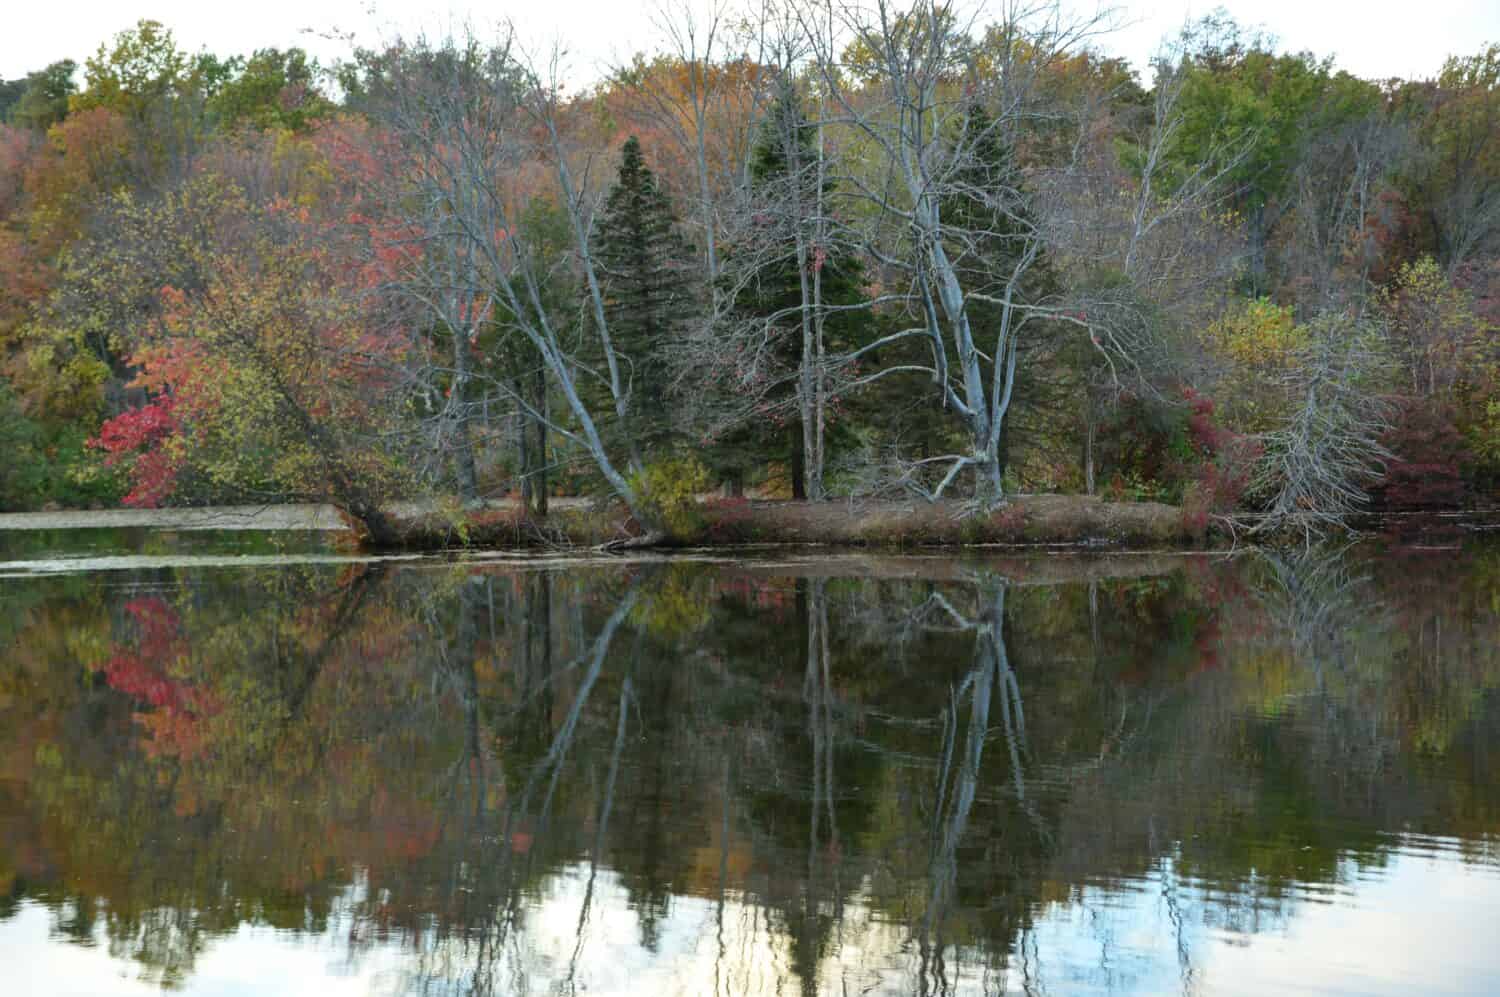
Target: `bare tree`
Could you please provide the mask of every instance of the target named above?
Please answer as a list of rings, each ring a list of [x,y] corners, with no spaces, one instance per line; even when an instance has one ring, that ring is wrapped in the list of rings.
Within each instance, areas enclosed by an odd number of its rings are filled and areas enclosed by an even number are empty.
[[[812,44],[803,11],[791,6],[762,7],[755,27],[763,63],[755,139],[748,147],[743,183],[721,207],[725,251],[720,258],[710,317],[683,346],[680,367],[697,382],[718,388],[710,397],[698,396],[695,414],[713,436],[766,418],[786,426],[790,454],[790,476],[794,498],[823,499],[829,407],[847,378],[830,352],[828,321],[842,312],[868,313],[871,304],[851,288],[860,253],[833,216],[831,188],[839,154],[828,136],[825,89],[807,71]]]
[[[1500,175],[1493,166],[1500,134],[1500,43],[1493,43],[1472,57],[1448,59],[1437,82],[1435,106],[1429,114],[1418,172],[1421,184],[1437,195],[1432,208],[1432,220],[1442,260],[1451,271],[1495,245],[1500,235]]]
[[[495,320],[521,339],[561,398],[565,413],[552,413],[507,377],[486,377],[487,386],[554,433],[580,446],[653,540],[660,537],[653,511],[639,484],[642,457],[628,437],[614,449],[605,442],[586,379],[602,383],[605,410],[624,426],[631,400],[629,375],[614,345],[590,240],[597,196],[590,183],[590,163],[584,159],[580,183],[561,102],[561,52],[554,51],[544,73],[534,68],[507,34],[498,45],[484,46],[471,36],[433,45],[421,39],[395,46],[381,65],[384,116],[410,155],[409,186],[397,201],[423,257],[422,279],[406,289],[439,320],[471,336],[476,322]],[[525,207],[539,192],[554,195],[566,218],[571,241],[566,259],[550,258],[525,225]],[[589,314],[582,335],[571,335],[546,300],[546,288],[560,267],[572,267],[581,279]],[[480,376],[457,361],[446,373],[456,379]],[[588,358],[601,358],[603,371],[590,368]]]
[[[1388,360],[1378,335],[1351,318],[1334,314],[1312,322],[1308,343],[1280,375],[1280,386],[1286,393],[1289,408],[1279,425],[1259,437],[1264,450],[1252,480],[1252,490],[1265,497],[1264,508],[1249,527],[1254,534],[1296,529],[1308,539],[1327,530],[1345,528],[1350,518],[1369,503],[1367,487],[1377,479],[1390,455],[1380,441],[1389,426],[1390,406],[1380,389],[1388,376]]]
[[[1328,307],[1346,300],[1357,300],[1368,291],[1370,269],[1377,260],[1377,248],[1366,244],[1371,221],[1380,209],[1380,197],[1394,173],[1412,154],[1410,129],[1379,110],[1331,131],[1320,131],[1307,135],[1291,181],[1292,223],[1296,234],[1287,251],[1302,256],[1295,269],[1304,276],[1303,298],[1318,307]]]
[[[667,0],[656,5],[652,22],[668,43],[669,54],[651,63],[638,56],[633,62],[611,68],[613,91],[625,98],[628,116],[658,128],[670,138],[690,166],[696,188],[692,195],[697,223],[702,232],[706,271],[712,286],[722,270],[720,246],[725,203],[744,182],[750,146],[763,100],[766,11],[741,19],[729,0],[712,0],[702,13],[689,3]]]
[[[1047,202],[1054,214],[1049,223],[1056,234],[1053,257],[1073,282],[1095,280],[1106,274],[1116,283],[1105,299],[1113,302],[1114,321],[1082,366],[1083,464],[1086,493],[1095,492],[1095,441],[1099,419],[1125,390],[1152,398],[1163,383],[1188,379],[1191,355],[1178,332],[1217,313],[1230,289],[1230,278],[1245,258],[1245,246],[1231,227],[1217,220],[1234,190],[1229,178],[1253,147],[1255,136],[1215,150],[1185,174],[1169,163],[1173,145],[1184,123],[1180,100],[1188,75],[1187,55],[1195,39],[1190,28],[1164,44],[1153,59],[1154,81],[1149,112],[1143,124],[1109,122],[1091,139],[1081,139],[1068,168],[1054,177],[1058,195]],[[1095,130],[1081,124],[1078,134],[1092,136]]]
[[[868,167],[836,177],[852,215],[866,220],[860,248],[887,271],[889,285],[899,287],[912,324],[861,348],[849,360],[905,340],[926,343],[931,361],[885,368],[852,382],[856,385],[895,374],[925,373],[945,408],[963,424],[969,439],[968,450],[932,458],[948,467],[930,496],[939,499],[965,469],[974,471],[976,493],[985,505],[1002,500],[1002,432],[1015,390],[1019,339],[1037,322],[1054,321],[1089,328],[1100,343],[1109,335],[1085,309],[1067,306],[1061,298],[1030,300],[1022,291],[1043,258],[1050,234],[1016,171],[997,171],[983,160],[984,143],[998,135],[1009,139],[1039,113],[1031,101],[1039,74],[1101,26],[1102,16],[1074,21],[1055,3],[1003,4],[987,55],[1001,67],[989,80],[970,76],[974,34],[988,10],[924,0],[904,9],[884,0],[866,4],[836,4],[829,0],[802,8],[815,66],[829,104],[828,124],[848,130],[866,148]],[[982,302],[998,310],[992,341],[979,342],[972,312]],[[963,127],[964,117],[975,100],[987,103],[992,122],[980,133]],[[1006,272],[994,274],[985,246],[1005,245]],[[958,222],[951,206],[957,200],[984,206]],[[853,73],[839,44],[845,39],[857,57]]]

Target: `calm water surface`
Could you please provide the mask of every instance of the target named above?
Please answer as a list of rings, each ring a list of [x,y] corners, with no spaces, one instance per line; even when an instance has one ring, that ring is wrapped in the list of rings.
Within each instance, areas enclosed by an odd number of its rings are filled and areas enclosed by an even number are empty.
[[[669,561],[513,558],[381,560],[342,558],[322,535],[114,530],[0,533],[0,993],[11,994],[681,994],[1482,994],[1500,992],[1500,534],[1457,527],[1435,539],[1271,556],[758,556]]]

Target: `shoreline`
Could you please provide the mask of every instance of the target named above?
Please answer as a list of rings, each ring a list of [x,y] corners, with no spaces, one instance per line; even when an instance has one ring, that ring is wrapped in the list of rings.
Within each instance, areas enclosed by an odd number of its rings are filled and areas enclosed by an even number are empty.
[[[971,515],[961,502],[928,503],[918,500],[758,500],[709,498],[699,501],[680,528],[653,549],[735,549],[756,546],[815,547],[885,550],[1021,548],[1200,550],[1237,538],[1221,522],[1201,516],[1191,519],[1181,507],[1157,502],[1113,502],[1082,495],[1018,495],[987,516]],[[571,498],[553,499],[548,517],[537,519],[526,515],[518,503],[501,499],[474,511],[440,510],[429,502],[392,503],[390,510],[397,532],[393,543],[375,544],[363,540],[334,506],[315,504],[253,505],[143,509],[72,510],[0,514],[0,531],[143,529],[194,531],[301,531],[337,534],[361,549],[374,551],[581,549],[631,545],[641,534],[619,502]],[[1463,521],[1475,530],[1500,529],[1500,509],[1441,509],[1365,515],[1354,525],[1365,531]]]
[[[1076,546],[1201,547],[1213,531],[1192,528],[1178,507],[1152,502],[1112,503],[1084,496],[1020,495],[986,516],[968,514],[963,503],[908,501],[705,500],[696,505],[668,537],[649,545],[661,549],[704,549],[766,545],[898,549],[1066,544]],[[397,517],[398,547],[426,549],[449,547],[567,547],[634,546],[641,532],[619,503],[554,508],[544,520],[533,520],[516,507],[478,510],[455,521],[436,514]]]

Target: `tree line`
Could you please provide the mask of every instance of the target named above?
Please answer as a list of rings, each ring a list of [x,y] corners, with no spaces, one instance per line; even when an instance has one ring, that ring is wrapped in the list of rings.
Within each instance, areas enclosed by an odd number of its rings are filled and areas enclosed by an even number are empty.
[[[661,7],[657,47],[581,87],[559,48],[544,54],[511,32],[399,38],[326,67],[296,48],[230,58],[184,52],[164,25],[143,20],[78,66],[65,61],[0,86],[0,424],[11,459],[0,475],[2,506],[330,500],[379,540],[393,499],[441,495],[468,506],[511,494],[539,517],[553,494],[603,494],[619,499],[650,538],[670,534],[696,496],[950,500],[983,515],[1017,492],[1060,491],[1180,503],[1187,518],[1248,517],[1252,529],[1337,524],[1364,507],[1451,507],[1492,497],[1500,472],[1500,45],[1448,60],[1433,79],[1366,81],[1214,13],[1163,43],[1145,83],[1108,51],[1108,17],[1072,18],[1058,5],[788,1],[764,6]]]

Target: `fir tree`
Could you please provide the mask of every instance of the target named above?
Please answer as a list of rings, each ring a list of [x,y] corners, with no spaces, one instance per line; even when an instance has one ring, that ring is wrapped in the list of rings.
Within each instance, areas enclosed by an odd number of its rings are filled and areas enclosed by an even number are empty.
[[[784,379],[771,394],[777,408],[789,412],[778,441],[765,426],[751,427],[725,443],[720,455],[746,449],[758,454],[785,457],[794,498],[806,497],[802,424],[795,403],[795,373],[800,367],[803,351],[801,312],[803,293],[797,250],[797,225],[806,228],[804,239],[812,248],[808,265],[819,269],[821,300],[823,308],[855,305],[864,300],[864,272],[859,259],[833,242],[816,245],[814,214],[819,201],[815,126],[809,122],[796,89],[789,85],[782,87],[762,125],[752,154],[750,169],[753,202],[777,229],[775,236],[783,242],[785,249],[762,266],[747,291],[741,293],[736,310],[742,316],[770,320],[775,328],[776,352]],[[830,350],[847,347],[857,339],[870,317],[861,311],[835,311],[826,315],[823,331]],[[831,194],[825,185],[822,201],[826,206]]]
[[[624,144],[617,178],[607,197],[593,242],[596,261],[603,275],[607,317],[613,344],[627,365],[631,396],[631,426],[625,427],[642,449],[661,445],[671,438],[670,408],[666,396],[669,381],[667,351],[689,317],[694,306],[691,282],[693,251],[680,232],[672,203],[644,162],[639,141],[632,135]]]

